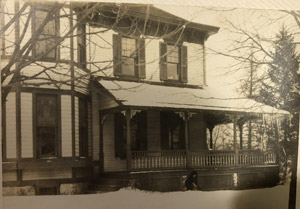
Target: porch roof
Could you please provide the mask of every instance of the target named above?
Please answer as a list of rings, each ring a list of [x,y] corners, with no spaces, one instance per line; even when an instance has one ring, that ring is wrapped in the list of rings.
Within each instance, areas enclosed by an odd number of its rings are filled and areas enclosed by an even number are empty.
[[[126,106],[130,106],[146,108],[162,108],[194,110],[203,110],[218,111],[242,113],[255,114],[270,114],[289,115],[289,112],[272,107],[255,101],[250,99],[238,98],[231,99],[213,97],[213,95],[206,90],[197,88],[180,87],[156,85],[148,83],[133,82],[129,81],[105,80],[99,80],[99,82],[113,97],[119,104]]]

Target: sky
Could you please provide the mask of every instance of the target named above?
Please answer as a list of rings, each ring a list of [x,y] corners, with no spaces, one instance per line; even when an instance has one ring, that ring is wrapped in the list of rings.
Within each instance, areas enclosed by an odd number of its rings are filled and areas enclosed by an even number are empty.
[[[207,52],[206,56],[207,60],[206,66],[207,72],[208,90],[219,97],[238,97],[242,95],[236,91],[240,86],[240,79],[244,78],[249,71],[250,64],[246,63],[236,66],[236,61],[233,59],[216,53],[215,51],[225,53],[229,49],[234,46],[235,41],[241,39],[241,35],[232,32],[233,28],[231,24],[235,26],[243,29],[249,33],[257,34],[262,38],[269,40],[273,40],[276,34],[283,26],[289,29],[293,33],[299,33],[299,27],[295,27],[296,25],[294,19],[289,15],[281,11],[276,10],[235,8],[223,7],[198,7],[186,6],[164,5],[154,5],[160,8],[174,14],[191,21],[216,26],[220,28],[218,33],[208,38],[206,44]],[[273,45],[266,42],[264,45],[268,52],[274,50]],[[299,34],[295,36],[295,40],[299,40]]]

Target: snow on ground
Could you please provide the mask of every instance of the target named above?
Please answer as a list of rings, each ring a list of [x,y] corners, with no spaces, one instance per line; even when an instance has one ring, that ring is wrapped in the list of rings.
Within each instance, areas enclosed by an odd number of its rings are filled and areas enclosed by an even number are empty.
[[[289,184],[282,186],[278,186],[271,188],[249,190],[233,191],[214,191],[210,192],[196,191],[174,192],[166,193],[150,192],[128,189],[121,189],[120,191],[100,194],[84,195],[74,195],[42,196],[37,196],[7,197],[3,197],[3,209],[88,209],[144,209],[195,209],[193,208],[200,209],[288,209]]]

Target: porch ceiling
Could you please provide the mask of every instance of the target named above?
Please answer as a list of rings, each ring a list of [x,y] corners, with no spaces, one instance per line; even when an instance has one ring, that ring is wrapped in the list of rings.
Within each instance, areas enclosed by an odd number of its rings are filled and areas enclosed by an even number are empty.
[[[164,108],[186,110],[190,111],[201,110],[217,112],[239,113],[244,114],[275,114],[283,116],[285,115],[289,115],[289,112],[268,106],[250,99],[225,99],[214,97],[211,93],[206,90],[195,88],[189,88],[169,86],[155,85],[156,84],[125,81],[99,80],[99,84],[111,94],[115,100],[125,106],[128,106],[144,108]]]

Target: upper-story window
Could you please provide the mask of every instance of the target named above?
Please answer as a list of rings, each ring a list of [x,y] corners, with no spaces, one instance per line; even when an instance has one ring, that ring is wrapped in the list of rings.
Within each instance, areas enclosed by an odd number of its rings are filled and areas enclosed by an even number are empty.
[[[59,28],[58,11],[51,9],[46,8],[40,9],[41,8],[36,8],[34,17],[33,26],[34,31],[37,31],[41,29],[41,31],[38,35],[38,39],[35,44],[34,51],[33,49],[34,56],[38,57],[41,56],[41,59],[48,59],[55,60],[59,58],[59,49],[57,41],[58,41]],[[35,33],[32,34],[35,35]]]
[[[86,35],[86,25],[84,24],[80,24],[77,29],[77,34],[78,52],[78,63],[80,67],[85,68],[86,68]]]
[[[185,83],[187,82],[187,47],[183,45],[179,46],[165,43],[160,43],[160,79],[164,81],[179,81]]]
[[[113,53],[114,75],[118,76],[134,78],[139,78],[143,79],[146,77],[145,70],[145,39],[140,39],[125,37],[119,35],[113,34]]]

